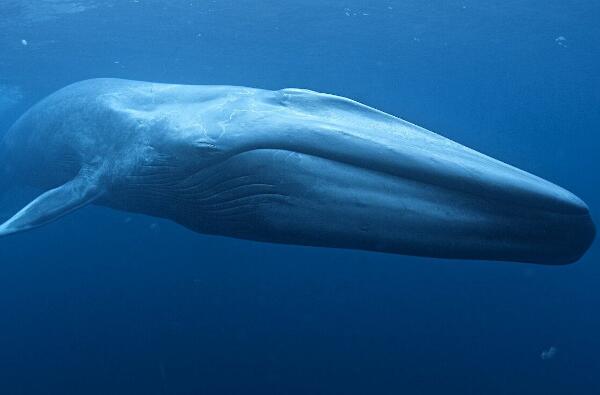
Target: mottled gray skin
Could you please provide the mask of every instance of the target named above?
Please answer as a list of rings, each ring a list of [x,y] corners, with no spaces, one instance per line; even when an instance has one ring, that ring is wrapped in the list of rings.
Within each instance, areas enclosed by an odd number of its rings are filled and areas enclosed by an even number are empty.
[[[3,156],[19,182],[50,190],[0,227],[0,236],[40,226],[90,202],[118,209],[171,219],[197,232],[272,242],[359,249],[435,257],[502,260],[557,264],[573,262],[585,252],[594,238],[595,230],[586,205],[573,194],[542,179],[488,157],[410,123],[345,98],[297,89],[274,91],[228,86],[184,86],[111,79],[97,79],[80,82],[62,89],[35,105],[15,123],[3,140]]]

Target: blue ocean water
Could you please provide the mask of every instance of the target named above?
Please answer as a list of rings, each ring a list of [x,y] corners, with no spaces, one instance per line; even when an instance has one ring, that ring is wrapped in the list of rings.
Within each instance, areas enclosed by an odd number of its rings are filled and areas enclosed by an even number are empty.
[[[341,250],[265,244],[196,234],[170,222],[91,206],[41,229],[0,239],[0,394],[600,394],[600,271],[598,243],[575,265],[555,267],[508,263],[430,259]],[[114,77],[172,83],[242,85],[272,89],[300,87],[349,97],[409,120],[473,148],[562,185],[585,200],[599,224],[598,154],[600,145],[600,3],[592,1],[524,0],[297,1],[1,0],[0,5],[0,134],[26,109],[46,95],[70,83],[87,78]],[[0,220],[27,202],[27,193],[2,187]]]

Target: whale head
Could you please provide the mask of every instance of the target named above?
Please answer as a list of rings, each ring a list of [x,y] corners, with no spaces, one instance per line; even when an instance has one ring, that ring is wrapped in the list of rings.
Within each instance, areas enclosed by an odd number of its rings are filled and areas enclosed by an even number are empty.
[[[198,231],[272,242],[359,249],[433,257],[516,261],[549,264],[565,264],[578,260],[594,240],[595,230],[587,205],[570,192],[545,180],[477,152],[417,126],[348,99],[304,90],[287,89],[278,92],[263,91],[238,100],[226,112],[206,112],[203,117],[218,133],[186,134],[186,142],[195,148],[190,151],[199,161],[192,177],[187,176],[178,188],[194,202],[191,211],[202,214],[178,216],[177,221]]]

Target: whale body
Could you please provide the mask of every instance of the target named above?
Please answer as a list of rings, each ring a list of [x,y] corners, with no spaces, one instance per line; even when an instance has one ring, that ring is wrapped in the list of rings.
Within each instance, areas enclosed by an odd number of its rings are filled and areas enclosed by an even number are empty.
[[[39,102],[18,119],[2,139],[0,153],[5,175],[11,182],[38,187],[46,191],[0,226],[2,236],[42,226],[90,203],[170,219],[196,232],[269,242],[356,249],[432,257],[531,262],[546,264],[565,264],[578,260],[594,240],[595,228],[585,203],[565,189],[393,116],[345,98],[301,89],[266,90],[242,87],[176,85],[114,79],[92,79],[69,85]]]

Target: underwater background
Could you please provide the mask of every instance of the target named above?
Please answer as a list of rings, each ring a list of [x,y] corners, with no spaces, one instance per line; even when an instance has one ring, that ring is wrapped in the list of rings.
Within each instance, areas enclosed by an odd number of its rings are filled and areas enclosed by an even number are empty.
[[[91,206],[39,230],[0,239],[0,394],[600,394],[600,250],[597,244],[575,265],[554,267],[525,264],[429,259],[354,251],[267,244],[196,234],[168,221]],[[89,78],[108,77],[187,84],[243,85],[271,89],[298,87],[349,97],[403,118],[563,186],[587,202],[598,225],[600,205],[600,2],[589,0],[384,0],[225,0],[108,0],[0,0],[0,134],[7,130],[23,111],[46,95],[70,83]],[[4,220],[27,201],[29,193],[1,185],[0,220]]]

